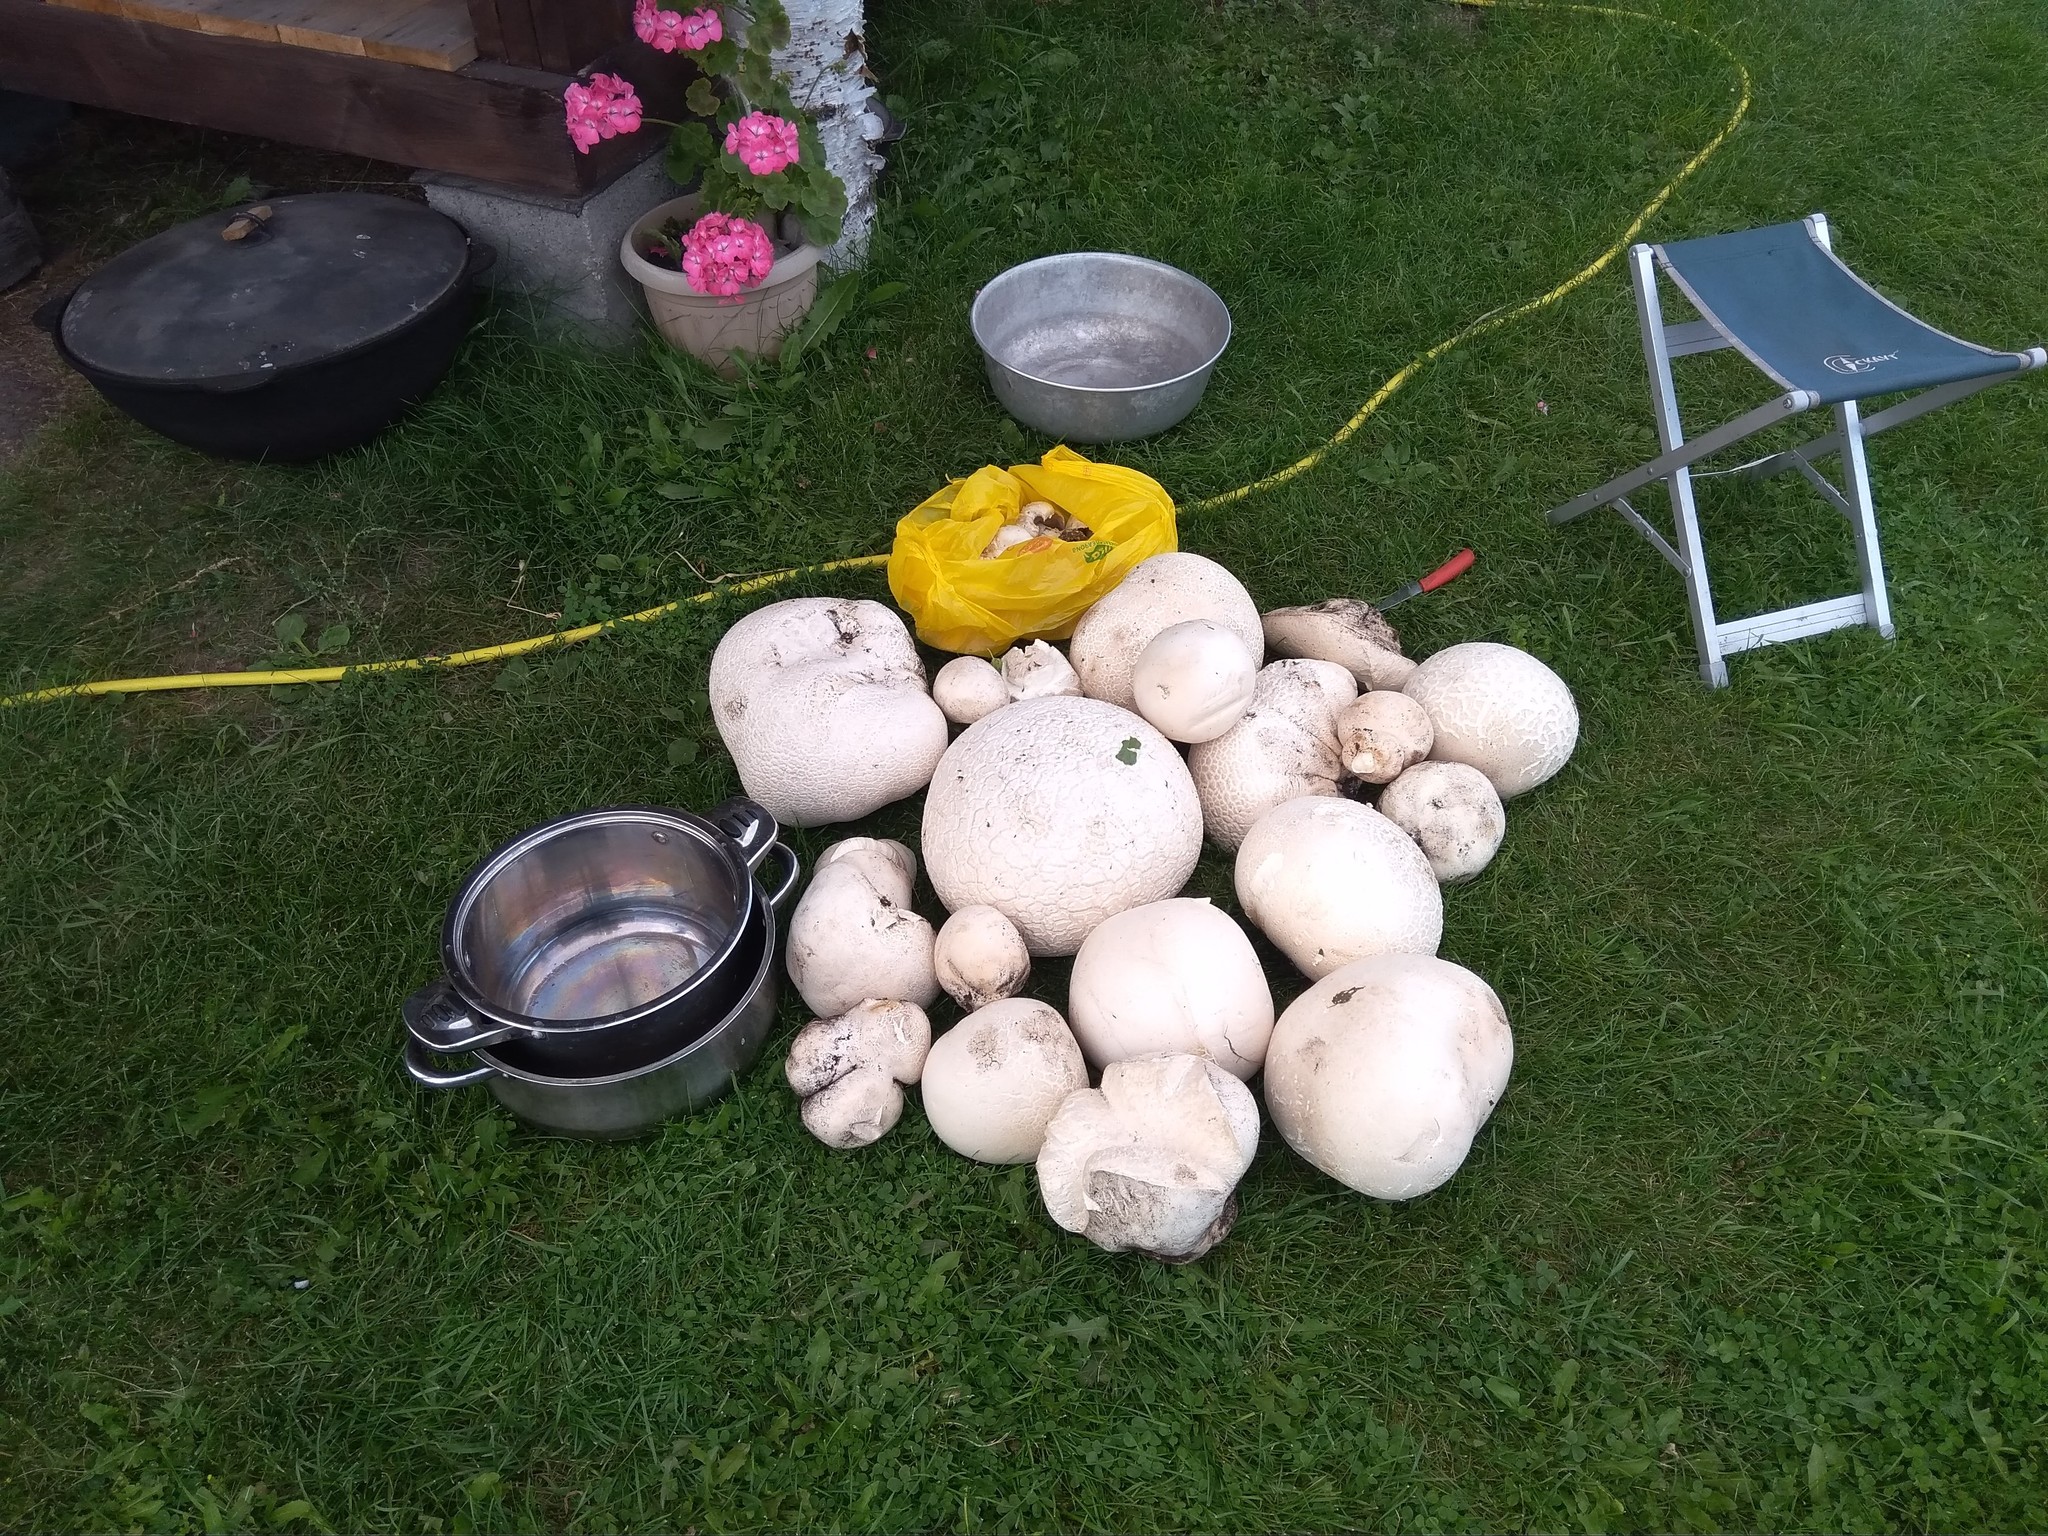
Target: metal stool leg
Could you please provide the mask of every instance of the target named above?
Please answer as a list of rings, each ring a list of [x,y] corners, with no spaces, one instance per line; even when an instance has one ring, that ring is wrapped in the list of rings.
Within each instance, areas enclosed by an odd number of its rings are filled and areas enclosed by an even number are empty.
[[[1865,622],[1888,640],[1896,633],[1890,612],[1873,498],[1865,453],[1864,433],[1857,403],[1850,400],[1835,407],[1836,428],[1843,445],[1841,451],[1845,482],[1843,490],[1851,512],[1850,518],[1861,579]]]
[[[1729,679],[1721,647],[1697,515],[1689,466],[1681,465],[1672,470],[1667,481],[1677,553],[1681,559],[1702,678],[1713,687],[1726,687]],[[1631,270],[1660,445],[1667,454],[1680,446],[1684,439],[1658,292],[1652,247],[1640,243],[1631,249]]]

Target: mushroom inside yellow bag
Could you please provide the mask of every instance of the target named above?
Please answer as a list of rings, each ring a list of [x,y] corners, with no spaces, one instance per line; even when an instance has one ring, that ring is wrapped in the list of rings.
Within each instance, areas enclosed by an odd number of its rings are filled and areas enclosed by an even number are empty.
[[[1178,548],[1174,504],[1162,485],[1133,469],[1093,462],[1064,447],[1054,447],[1035,465],[989,466],[947,485],[899,521],[888,567],[889,587],[898,604],[914,618],[918,638],[937,648],[964,654],[994,655],[1025,639],[1066,639],[1082,613],[1146,557]],[[1029,502],[1050,502],[1080,537],[1041,535],[1010,544],[994,557],[984,557],[1000,530],[1017,522]]]

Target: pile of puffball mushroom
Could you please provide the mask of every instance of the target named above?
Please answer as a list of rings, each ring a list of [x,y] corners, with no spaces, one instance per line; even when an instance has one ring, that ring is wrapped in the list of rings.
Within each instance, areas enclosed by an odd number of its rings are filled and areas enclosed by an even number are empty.
[[[897,1125],[911,1084],[938,1139],[968,1159],[1034,1166],[1048,1214],[1104,1248],[1188,1262],[1228,1234],[1260,1131],[1254,1076],[1282,1138],[1320,1171],[1369,1196],[1393,1201],[1423,1195],[1452,1177],[1507,1085],[1514,1047],[1503,1003],[1483,979],[1436,954],[1445,922],[1441,886],[1472,880],[1491,860],[1507,829],[1503,803],[1556,775],[1577,743],[1578,711],[1563,680],[1530,654],[1500,643],[1457,643],[1417,663],[1376,609],[1349,597],[1261,614],[1241,582],[1214,560],[1181,551],[1144,560],[1079,619],[1066,653],[1045,642],[946,663],[931,684],[902,619],[877,601],[809,598],[773,603],[734,623],[715,651],[708,684],[713,715],[748,793],[788,824],[848,822],[924,789],[921,844],[929,880],[950,915],[938,930],[912,906],[917,857],[900,842],[858,836],[828,847],[788,923],[786,968],[814,1019],[796,1035],[784,1067],[809,1132],[836,1149],[869,1146]],[[1235,856],[1235,891],[1244,916],[1314,983],[1278,1016],[1254,945],[1235,919],[1205,899],[1181,897],[1206,838]],[[1035,957],[1074,956],[1066,1013],[1022,995]],[[925,1011],[944,990],[966,1015],[935,1040]]]

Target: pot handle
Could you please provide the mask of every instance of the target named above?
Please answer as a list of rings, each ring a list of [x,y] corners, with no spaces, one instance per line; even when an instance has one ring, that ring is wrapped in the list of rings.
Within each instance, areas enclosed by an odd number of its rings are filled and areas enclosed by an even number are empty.
[[[471,236],[463,277],[465,282],[473,282],[495,266],[498,254],[495,246]]]
[[[428,1050],[419,1040],[409,1037],[405,1040],[404,1070],[420,1086],[435,1089],[453,1089],[477,1083],[495,1075],[495,1068],[485,1063],[456,1071],[445,1071],[432,1065],[428,1058]]]
[[[705,813],[705,819],[728,837],[751,870],[757,868],[772,847],[777,845],[780,829],[775,817],[758,803],[744,796],[736,796]]]
[[[801,875],[801,862],[794,850],[779,841],[772,844],[766,853],[782,855],[788,866],[786,872],[772,890],[767,892],[769,904],[779,911],[796,887]],[[765,855],[761,863],[766,862]]]
[[[406,997],[401,1011],[411,1039],[435,1053],[454,1055],[510,1039],[522,1033],[511,1027],[478,1020],[463,1004],[451,985],[444,978],[430,983]]]
[[[31,323],[38,329],[55,337],[65,311],[77,290],[75,286],[48,299],[32,312]]]

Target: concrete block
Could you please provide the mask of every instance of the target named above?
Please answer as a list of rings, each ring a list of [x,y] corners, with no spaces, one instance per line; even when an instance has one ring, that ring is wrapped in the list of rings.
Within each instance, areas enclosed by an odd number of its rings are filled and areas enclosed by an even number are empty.
[[[668,178],[658,152],[602,189],[581,198],[560,198],[439,172],[418,172],[413,179],[424,187],[429,205],[459,222],[475,237],[496,247],[499,260],[486,279],[492,286],[536,299],[543,321],[601,346],[631,346],[648,320],[639,286],[623,271],[618,259],[619,244],[631,224],[649,209],[680,192]]]

